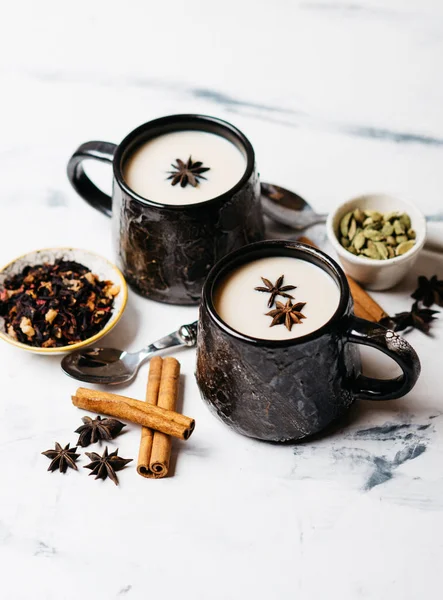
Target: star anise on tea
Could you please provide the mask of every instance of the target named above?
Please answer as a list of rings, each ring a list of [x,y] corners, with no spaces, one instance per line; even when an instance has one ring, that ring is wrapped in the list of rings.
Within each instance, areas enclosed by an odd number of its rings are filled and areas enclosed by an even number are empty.
[[[84,424],[74,431],[79,434],[78,444],[83,447],[85,447],[95,443],[100,440],[110,440],[117,436],[126,425],[118,420],[111,418],[101,418],[99,415],[95,420],[86,415],[82,420]]]
[[[287,298],[294,298],[294,296],[286,292],[296,289],[296,286],[291,285],[287,285],[283,286],[284,275],[281,275],[274,284],[267,278],[261,277],[262,280],[266,287],[260,286],[253,288],[257,291],[269,293],[270,295],[268,302],[268,307],[271,308],[272,307],[277,296],[281,296]]]
[[[51,449],[41,453],[51,459],[51,462],[48,468],[48,471],[54,471],[58,469],[61,473],[65,473],[68,467],[77,470],[77,465],[75,464],[80,454],[76,454],[77,447],[71,448],[69,443],[63,448],[57,441],[55,444],[55,449]]]
[[[440,312],[426,308],[421,308],[416,300],[412,306],[410,311],[401,312],[391,317],[386,317],[380,320],[380,324],[394,331],[402,331],[406,329],[413,328],[418,329],[426,334],[429,333],[431,323],[435,318],[435,314]]]
[[[92,462],[88,465],[85,465],[84,468],[91,469],[91,473],[88,475],[95,475],[95,479],[105,479],[108,477],[118,486],[118,479],[115,472],[123,469],[133,459],[125,459],[118,456],[118,449],[108,455],[108,448],[106,447],[102,456],[94,452],[90,453],[86,452],[86,454]]]
[[[194,187],[196,187],[201,179],[206,179],[203,174],[211,169],[208,167],[203,167],[203,163],[200,161],[192,161],[192,157],[190,155],[186,163],[177,157],[176,164],[171,164],[173,171],[168,171],[169,175],[166,179],[171,180],[171,185],[174,186],[179,183],[183,189],[188,183]]]
[[[273,317],[270,327],[280,324],[284,324],[289,331],[291,331],[293,324],[298,324],[302,323],[302,319],[307,318],[301,312],[306,303],[304,302],[299,302],[295,304],[292,304],[291,299],[287,299],[286,305],[278,301],[276,303],[276,309],[270,311],[265,315]]]
[[[443,307],[443,280],[438,280],[436,274],[429,279],[424,276],[418,276],[418,287],[411,296],[416,300],[422,302],[425,306],[430,307],[433,303]]]

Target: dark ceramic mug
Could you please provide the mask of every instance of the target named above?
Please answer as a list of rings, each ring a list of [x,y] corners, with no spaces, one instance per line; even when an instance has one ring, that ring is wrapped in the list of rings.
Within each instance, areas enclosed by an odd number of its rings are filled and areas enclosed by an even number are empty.
[[[175,304],[198,304],[204,280],[211,267],[224,255],[246,244],[263,239],[264,229],[260,201],[259,177],[256,171],[254,150],[248,139],[235,126],[216,118],[199,115],[173,115],[145,123],[130,133],[118,146],[112,143],[92,141],[81,145],[68,162],[68,178],[80,196],[95,208],[113,218],[115,239],[120,265],[128,282],[135,291],[154,300]],[[123,171],[126,160],[139,145],[161,134],[185,130],[196,130],[214,133],[226,138],[238,147],[246,159],[246,170],[236,185],[218,197],[197,204],[177,205],[162,204],[142,197],[132,190],[124,180]],[[82,162],[86,159],[93,159],[113,164],[113,193],[112,198],[98,189],[85,173]]]
[[[255,243],[236,251],[225,257],[213,267],[204,284],[199,325],[196,377],[202,396],[221,419],[242,434],[263,440],[283,442],[301,439],[320,431],[341,417],[356,399],[387,400],[401,397],[410,391],[417,381],[420,371],[420,362],[414,349],[401,337],[378,324],[358,318],[353,314],[353,302],[346,276],[338,264],[323,252],[301,243],[277,240]],[[213,295],[218,282],[232,269],[258,258],[283,255],[296,257],[313,263],[329,274],[337,283],[340,293],[339,305],[333,317],[319,329],[302,337],[286,340],[265,340],[249,337],[230,328],[219,316],[214,308]],[[381,380],[362,376],[360,355],[356,343],[376,348],[394,359],[404,373],[395,379]]]

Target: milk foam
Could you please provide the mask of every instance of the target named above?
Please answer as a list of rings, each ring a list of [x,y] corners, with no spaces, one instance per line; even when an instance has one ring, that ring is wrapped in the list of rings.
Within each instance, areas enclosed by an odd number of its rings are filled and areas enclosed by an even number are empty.
[[[246,168],[246,158],[236,146],[224,137],[209,132],[188,130],[166,133],[144,143],[131,154],[124,167],[124,178],[131,189],[144,198],[157,202],[170,205],[195,204],[214,198],[231,189],[242,177]],[[202,161],[204,166],[211,169],[203,174],[206,179],[199,182],[195,188],[189,184],[182,188],[179,183],[173,187],[168,177],[168,171],[173,170],[171,163],[175,164],[177,157],[186,163],[190,155],[193,161]]]
[[[340,298],[339,288],[335,282],[325,271],[309,262],[289,256],[274,256],[255,260],[239,267],[231,272],[219,283],[215,292],[214,301],[215,308],[220,317],[233,329],[252,337],[273,340],[282,340],[300,337],[317,330],[330,320],[338,306]],[[281,275],[285,275],[283,285],[294,285],[297,289],[287,292],[294,296],[292,303],[307,302],[301,311],[306,317],[300,324],[294,324],[291,331],[281,324],[270,327],[273,318],[265,314],[277,307],[268,308],[269,294],[257,291],[253,288],[264,285],[260,277],[266,277],[274,284]],[[286,303],[287,299],[278,296],[275,300]]]

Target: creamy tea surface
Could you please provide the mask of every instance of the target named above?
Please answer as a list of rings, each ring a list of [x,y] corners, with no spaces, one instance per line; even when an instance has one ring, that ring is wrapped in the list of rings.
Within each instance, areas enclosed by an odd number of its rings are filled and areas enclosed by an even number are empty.
[[[222,279],[215,290],[214,305],[218,314],[232,329],[249,336],[262,339],[279,340],[296,338],[310,333],[318,329],[331,319],[338,306],[340,298],[339,288],[335,282],[324,270],[304,260],[287,256],[275,256],[258,259],[236,268]],[[284,281],[279,281],[282,275]]]
[[[124,167],[124,178],[131,189],[144,198],[160,203],[170,205],[195,204],[214,198],[230,190],[242,177],[246,169],[246,158],[236,146],[224,137],[208,132],[187,130],[168,133],[152,139],[141,145],[129,156]]]

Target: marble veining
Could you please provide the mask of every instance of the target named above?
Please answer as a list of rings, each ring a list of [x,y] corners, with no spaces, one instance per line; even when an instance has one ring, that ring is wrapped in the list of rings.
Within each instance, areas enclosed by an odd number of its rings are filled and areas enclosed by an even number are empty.
[[[412,418],[399,415],[397,422],[390,421],[374,426],[341,430],[330,440],[294,447],[294,454],[297,462],[291,472],[291,478],[306,478],[306,467],[310,470],[309,477],[329,478],[331,470],[336,465],[335,469],[340,470],[340,475],[346,480],[347,470],[351,471],[353,475],[347,482],[350,486],[357,486],[362,492],[367,492],[390,481],[399,475],[397,469],[409,461],[416,459],[426,452],[436,432],[433,422],[415,423]],[[408,478],[403,477],[397,484],[406,496],[409,479],[420,479],[419,465],[415,465]],[[315,455],[323,457],[317,463],[319,471],[315,473]],[[430,496],[429,500],[440,503],[439,498]],[[437,418],[432,414],[427,420]],[[340,446],[340,440],[346,442]]]

